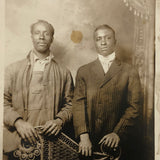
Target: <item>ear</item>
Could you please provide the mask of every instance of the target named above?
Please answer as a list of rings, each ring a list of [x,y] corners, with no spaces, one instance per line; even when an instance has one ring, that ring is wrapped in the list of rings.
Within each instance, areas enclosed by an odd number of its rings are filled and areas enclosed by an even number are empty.
[[[54,35],[51,40],[52,43],[54,40]]]

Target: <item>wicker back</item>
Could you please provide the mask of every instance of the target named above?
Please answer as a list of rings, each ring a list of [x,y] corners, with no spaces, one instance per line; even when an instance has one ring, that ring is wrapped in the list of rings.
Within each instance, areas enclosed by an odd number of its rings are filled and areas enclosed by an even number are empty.
[[[79,160],[79,155],[77,151],[78,151],[78,144],[76,143],[71,139],[63,133],[61,133],[58,137],[54,137],[46,138],[42,139],[42,149],[41,160]]]
[[[21,144],[17,150],[15,151],[14,152],[13,156],[18,160],[82,160],[82,157],[79,156],[78,149],[79,148],[78,144],[66,135],[65,134],[61,132],[57,137],[53,136],[47,137],[40,134],[39,135],[39,141],[36,142],[38,143],[34,145],[26,144],[22,139]],[[118,147],[112,154],[108,154],[104,152],[103,153],[97,152],[93,152],[93,156],[89,159],[96,160],[103,160],[101,159],[110,160],[116,160],[120,159],[118,158],[120,154],[120,150]],[[40,128],[37,127],[36,129],[38,133],[40,133]]]

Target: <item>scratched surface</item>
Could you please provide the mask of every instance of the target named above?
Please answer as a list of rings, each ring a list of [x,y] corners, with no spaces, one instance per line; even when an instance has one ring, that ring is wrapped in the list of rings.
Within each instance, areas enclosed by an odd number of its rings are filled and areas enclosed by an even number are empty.
[[[160,159],[160,122],[159,124],[160,120],[160,20],[158,16],[159,14],[160,16],[160,0],[157,0],[156,5],[156,48],[155,65],[156,63],[155,70],[155,159],[158,160]]]
[[[134,16],[132,12],[124,5],[123,0],[116,1],[110,0],[88,0],[90,1],[82,0],[38,0],[6,0],[6,9],[5,50],[5,66],[11,63],[21,59],[25,57],[30,49],[32,49],[32,44],[30,36],[30,25],[39,19],[44,19],[54,25],[55,31],[55,36],[53,44],[50,51],[54,53],[56,59],[57,59],[71,70],[74,79],[75,78],[76,72],[79,67],[84,64],[88,63],[96,58],[96,54],[93,39],[93,29],[100,24],[106,23],[110,25],[115,29],[117,37],[118,43],[118,47],[123,53],[124,58],[127,62],[131,62],[132,55],[134,55],[133,51],[134,31]],[[156,95],[155,100],[158,105],[156,106],[160,106],[160,89],[156,89]],[[157,77],[160,77],[160,71],[160,66],[156,66],[159,70],[157,70]],[[157,121],[160,121],[160,118],[158,119],[159,114],[156,107],[156,115]],[[160,129],[159,124],[156,128],[157,134],[158,135]],[[157,79],[156,84],[159,84],[160,79]],[[159,55],[157,53],[157,60],[160,59]],[[160,62],[157,62],[157,65],[160,65]],[[158,143],[158,140],[155,142]]]
[[[6,42],[5,65],[9,64],[20,59],[24,58],[28,52],[32,47],[32,43],[30,37],[30,31],[29,29],[30,25],[38,19],[44,19],[50,22],[55,28],[55,38],[51,49],[54,53],[56,58],[70,69],[74,78],[78,67],[89,62],[96,58],[96,54],[93,39],[93,31],[97,25],[106,23],[112,26],[116,31],[118,43],[118,47],[123,51],[124,56],[126,60],[130,60],[132,56],[133,43],[134,37],[133,33],[134,27],[134,16],[124,4],[123,1],[103,0],[88,0],[90,1],[82,0],[44,0],[6,0]]]

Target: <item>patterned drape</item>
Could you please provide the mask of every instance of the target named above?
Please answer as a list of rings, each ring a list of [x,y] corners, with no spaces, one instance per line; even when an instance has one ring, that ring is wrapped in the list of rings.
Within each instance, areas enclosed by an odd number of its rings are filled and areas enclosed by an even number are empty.
[[[133,63],[137,68],[138,69],[142,85],[143,93],[144,93],[143,106],[143,119],[144,133],[143,135],[145,143],[149,143],[147,145],[151,147],[151,148],[146,149],[153,152],[153,142],[154,141],[153,134],[154,134],[153,129],[153,124],[154,92],[154,0],[123,0],[124,3],[128,8],[135,16],[134,17],[134,41],[133,50],[134,54],[133,59]]]
[[[148,19],[150,15],[150,10],[149,1],[151,0],[123,0],[126,6],[129,7],[130,12],[131,11],[133,11],[134,15],[139,16],[142,18]]]
[[[156,46],[155,61],[155,65],[156,63],[155,68],[155,113],[154,111],[155,115],[155,160],[159,160],[160,158],[160,124],[159,126],[160,118],[160,84],[159,86],[160,82],[160,53],[159,55],[160,51],[160,16],[159,18],[160,14],[160,0],[156,0],[156,26],[155,24],[156,30],[156,34],[155,38],[156,42]]]

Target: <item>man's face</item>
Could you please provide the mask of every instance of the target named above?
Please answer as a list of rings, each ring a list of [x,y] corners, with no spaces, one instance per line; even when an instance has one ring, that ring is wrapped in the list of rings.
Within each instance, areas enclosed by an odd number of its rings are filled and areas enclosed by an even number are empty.
[[[53,40],[53,38],[52,34],[48,25],[44,23],[40,23],[36,24],[33,28],[31,38],[32,36],[33,45],[35,50],[40,53],[46,53],[46,51],[48,51]]]
[[[104,56],[108,56],[110,54],[114,52],[116,44],[116,40],[114,34],[112,30],[107,28],[102,28],[104,29],[98,29],[94,34],[94,39],[96,48],[98,53]]]

